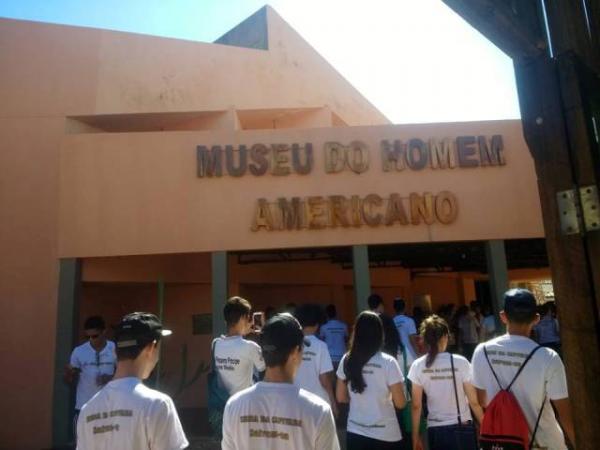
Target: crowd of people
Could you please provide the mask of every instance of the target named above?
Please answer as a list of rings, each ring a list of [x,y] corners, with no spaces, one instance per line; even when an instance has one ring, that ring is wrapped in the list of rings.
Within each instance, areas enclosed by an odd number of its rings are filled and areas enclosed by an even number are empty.
[[[286,312],[266,311],[266,323],[253,323],[252,306],[247,299],[232,296],[223,307],[228,332],[212,341],[211,349],[211,372],[208,377],[209,420],[224,450],[267,449],[339,449],[342,432],[348,450],[370,449],[461,450],[501,448],[498,442],[550,450],[565,450],[574,439],[564,367],[559,354],[558,324],[551,304],[539,310],[533,295],[525,289],[512,289],[505,293],[504,307],[497,318],[475,302],[457,309],[446,304],[434,314],[406,315],[407,303],[399,297],[393,301],[393,315],[386,314],[383,298],[373,293],[368,299],[369,309],[358,314],[351,328],[338,318],[334,304],[323,309],[318,304],[286,305]],[[95,319],[85,325],[90,341],[74,350],[68,373],[71,380],[79,376],[78,395],[77,446],[81,449],[181,449],[188,444],[171,398],[142,384],[157,363],[161,337],[170,334],[153,314],[135,313],[125,317],[116,329],[114,351],[117,361],[92,361],[108,344],[102,340],[104,325]],[[85,383],[87,366],[107,365],[94,385],[105,386],[91,397]]]

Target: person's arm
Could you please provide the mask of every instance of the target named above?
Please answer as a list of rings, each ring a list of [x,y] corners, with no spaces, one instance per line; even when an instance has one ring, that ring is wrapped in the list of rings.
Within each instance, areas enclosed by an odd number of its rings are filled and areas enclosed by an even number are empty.
[[[475,388],[476,392],[477,400],[480,406],[482,407],[483,411],[485,411],[485,407],[487,404],[487,394],[485,389]]]
[[[477,400],[479,404],[484,412],[487,405],[487,393],[485,389],[486,385],[484,381],[486,376],[492,376],[484,353],[485,344],[479,344],[474,351],[469,370],[471,375],[467,379],[474,388],[475,388]]]
[[[319,365],[318,369],[319,373],[319,380],[321,385],[327,393],[333,413],[336,418],[338,417],[338,411],[333,384],[335,377],[331,357],[326,344],[321,344],[321,348],[319,360]]]
[[[334,417],[338,418],[338,411],[336,399],[334,392],[333,385],[334,375],[332,370],[328,372],[322,373],[319,376],[319,380],[321,385],[324,389],[329,397],[330,403]]]
[[[406,398],[404,392],[404,383],[405,379],[397,360],[395,358],[391,358],[385,362],[385,371],[386,383],[391,393],[394,406],[398,409],[402,409],[406,404]]]
[[[407,318],[406,323],[409,339],[409,344],[412,348],[412,353],[415,355],[421,355],[419,348],[419,337],[417,333],[416,324],[412,318]]]
[[[400,382],[390,386],[390,390],[392,395],[392,400],[394,405],[396,409],[403,409],[406,405],[406,398],[404,392],[404,383]]]
[[[553,400],[551,401],[556,410],[558,416],[558,420],[569,441],[569,442],[575,450],[575,436],[573,423],[571,411],[571,407],[569,398],[563,398],[565,399]]]
[[[341,379],[338,376],[337,380],[336,389],[336,396],[337,402],[342,403],[349,403],[349,394],[347,385],[346,381]]]
[[[328,409],[325,413],[317,428],[317,434],[315,444],[315,450],[340,450],[340,445],[338,440],[336,427],[332,412]]]
[[[483,409],[479,402],[478,395],[474,386],[469,382],[463,382],[463,388],[468,400],[469,405],[478,423],[481,423],[483,419]]]
[[[558,415],[558,420],[568,439],[575,449],[575,436],[568,393],[565,369],[562,360],[556,352],[548,350],[550,354],[551,358],[545,373],[546,389],[546,395],[550,400],[555,408]]]
[[[423,387],[413,382],[412,385],[412,405],[411,409],[412,423],[412,446],[413,450],[424,450],[423,443],[420,434],[420,425],[422,409],[422,401],[423,391]]]
[[[69,363],[65,367],[63,375],[63,379],[67,384],[72,385],[76,385],[79,379],[79,375],[81,371],[81,364],[78,357],[76,348],[71,354]]]
[[[70,385],[76,385],[78,381],[80,372],[80,369],[74,367],[69,364],[68,363],[65,367],[63,374],[63,378],[64,382]]]
[[[262,351],[259,345],[253,342],[253,347],[252,358],[254,367],[258,374],[258,380],[263,380],[266,368],[264,360],[262,355]]]

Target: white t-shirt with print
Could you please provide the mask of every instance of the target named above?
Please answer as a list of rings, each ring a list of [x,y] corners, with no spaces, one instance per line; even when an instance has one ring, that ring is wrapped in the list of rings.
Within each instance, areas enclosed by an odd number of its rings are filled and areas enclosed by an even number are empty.
[[[222,450],[340,450],[333,416],[330,406],[319,397],[289,383],[260,382],[236,394],[229,399],[224,410]]]
[[[450,353],[445,352],[437,355],[430,367],[426,367],[427,356],[423,356],[417,359],[411,367],[408,376],[412,383],[421,386],[427,396],[428,418],[428,427],[444,426],[458,424],[458,419],[454,387],[451,368]],[[472,417],[463,385],[466,382],[471,383],[471,367],[467,359],[459,355],[453,355],[456,385],[462,422],[471,421]]]
[[[70,358],[70,365],[75,368],[80,369],[76,392],[76,400],[75,409],[79,410],[90,399],[103,387],[98,383],[98,376],[103,375],[113,375],[115,371],[116,361],[115,344],[111,341],[107,341],[103,349],[99,353],[94,349],[89,341],[77,347],[73,351]]]
[[[167,395],[147,387],[137,377],[128,377],[111,381],[83,407],[79,415],[77,426],[77,450],[176,450],[185,448],[189,445],[183,430],[172,399]]]
[[[402,437],[391,396],[390,386],[404,382],[404,377],[396,359],[382,352],[378,352],[363,366],[363,375],[366,386],[362,393],[353,392],[351,388],[351,382],[348,382],[348,389],[350,400],[350,405],[348,417],[347,431],[374,439],[390,442],[400,441]],[[344,371],[344,363],[349,354],[345,354],[338,368],[337,377],[343,380],[347,380]]]
[[[305,346],[302,355],[302,362],[297,371],[294,381],[295,385],[317,395],[329,403],[329,397],[320,382],[319,375],[333,371],[333,367],[329,352],[326,344],[313,335],[310,335],[305,338],[310,342],[310,346]]]
[[[346,342],[348,338],[348,326],[343,322],[336,319],[330,319],[327,323],[321,326],[320,331],[320,338],[326,342],[331,358],[332,362],[339,362],[346,351]]]
[[[515,382],[511,389],[525,416],[532,432],[545,396],[546,401],[536,436],[536,441],[539,446],[551,450],[564,450],[566,447],[563,433],[559,426],[549,401],[563,399],[568,397],[568,393],[564,366],[558,354],[553,350],[546,348],[540,348],[533,356]],[[507,387],[528,355],[538,344],[526,337],[505,334],[477,347],[472,358],[473,386],[486,391],[487,400],[488,404],[499,391],[499,386],[491,371],[483,351],[484,345],[487,350],[490,360],[503,388]]]
[[[214,347],[216,369],[219,376],[219,380],[223,387],[232,395],[252,385],[253,383],[253,374],[255,369],[259,372],[265,371],[265,366],[261,350],[259,345],[252,341],[247,340],[240,336],[233,336],[227,337],[223,336],[216,339]]]
[[[402,314],[394,317],[393,320],[396,327],[400,336],[401,341],[405,349],[407,349],[407,366],[410,367],[410,366],[416,358],[416,355],[410,341],[410,335],[416,335],[417,333],[415,322],[411,317]]]

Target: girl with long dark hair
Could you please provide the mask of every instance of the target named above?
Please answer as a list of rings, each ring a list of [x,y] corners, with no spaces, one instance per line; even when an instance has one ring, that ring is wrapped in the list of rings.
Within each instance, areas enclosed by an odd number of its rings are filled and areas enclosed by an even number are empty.
[[[394,407],[401,409],[405,406],[404,379],[396,358],[382,352],[384,337],[382,321],[376,313],[364,311],[357,318],[351,340],[350,351],[344,355],[338,367],[336,393],[338,402],[350,404],[347,428],[347,450],[382,450],[396,448],[402,438]]]
[[[408,377],[412,384],[413,450],[423,450],[423,444],[418,431],[418,425],[421,417],[423,393],[427,394],[428,415],[427,419],[429,450],[477,450],[476,434],[472,419],[470,407],[478,423],[482,419],[483,411],[478,401],[475,388],[471,383],[471,369],[469,361],[460,355],[454,355],[446,352],[449,335],[449,327],[445,320],[436,315],[432,315],[423,321],[420,331],[427,347],[427,354],[415,360],[409,371]]]

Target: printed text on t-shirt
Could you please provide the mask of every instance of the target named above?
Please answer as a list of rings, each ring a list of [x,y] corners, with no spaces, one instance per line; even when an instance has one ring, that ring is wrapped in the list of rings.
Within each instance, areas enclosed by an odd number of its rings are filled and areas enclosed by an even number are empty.
[[[223,358],[215,357],[216,362],[216,366],[218,370],[228,370],[232,371],[235,370],[235,366],[239,365],[240,363],[240,359],[231,358],[227,357],[228,358]]]

